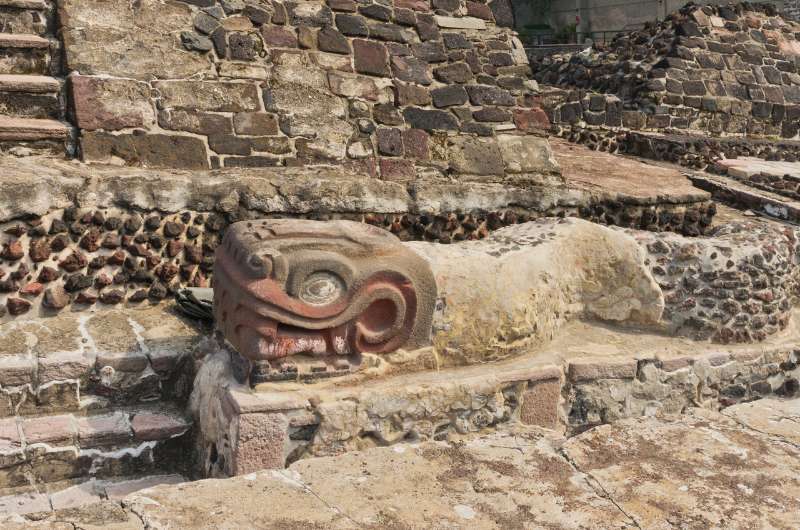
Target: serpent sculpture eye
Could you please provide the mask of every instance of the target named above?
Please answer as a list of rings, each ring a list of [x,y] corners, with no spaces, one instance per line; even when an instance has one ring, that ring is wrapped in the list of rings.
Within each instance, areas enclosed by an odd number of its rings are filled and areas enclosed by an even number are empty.
[[[341,278],[335,274],[327,271],[319,271],[311,274],[304,280],[298,294],[298,298],[309,305],[320,306],[327,305],[339,299],[346,291],[346,286]]]

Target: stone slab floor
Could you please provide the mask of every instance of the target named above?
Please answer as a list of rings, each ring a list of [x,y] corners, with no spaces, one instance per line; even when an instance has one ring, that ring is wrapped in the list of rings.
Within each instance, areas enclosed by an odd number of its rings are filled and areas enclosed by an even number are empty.
[[[51,513],[36,521],[8,515],[0,524],[5,529],[28,528],[90,529],[237,528],[384,528],[397,529],[434,528],[705,529],[800,528],[800,400],[765,399],[728,408],[720,413],[694,409],[681,416],[630,419],[595,428],[567,440],[550,431],[521,427],[449,443],[432,442],[416,445],[399,445],[338,456],[299,461],[284,471],[264,471],[228,480],[210,480],[151,488],[131,495],[120,502],[109,501],[82,508]]]

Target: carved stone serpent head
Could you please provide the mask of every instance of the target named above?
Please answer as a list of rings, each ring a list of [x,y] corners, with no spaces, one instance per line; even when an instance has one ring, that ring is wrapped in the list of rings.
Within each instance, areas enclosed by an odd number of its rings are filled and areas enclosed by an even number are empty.
[[[230,226],[216,252],[214,300],[215,321],[225,337],[240,354],[251,361],[272,361],[299,355],[315,357],[350,356],[366,352],[385,353],[429,344],[432,317],[436,295],[436,286],[429,264],[387,231],[362,223],[347,221],[325,222],[289,219],[271,219],[236,223]]]

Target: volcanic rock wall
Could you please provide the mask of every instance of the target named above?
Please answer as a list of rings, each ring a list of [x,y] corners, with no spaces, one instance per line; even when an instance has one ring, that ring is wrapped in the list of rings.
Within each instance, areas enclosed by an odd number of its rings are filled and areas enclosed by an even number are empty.
[[[800,129],[800,40],[800,23],[779,16],[771,5],[743,4],[728,6],[687,6],[662,23],[640,31],[617,37],[606,52],[587,51],[546,60],[534,66],[537,80],[548,85],[558,85],[562,90],[548,91],[541,99],[553,123],[582,124],[644,130],[678,129],[724,135],[776,136],[795,139]]]
[[[331,0],[325,1],[207,0],[112,2],[96,0],[64,0],[60,7],[72,99],[83,159],[145,166],[193,168],[287,166],[336,163],[385,180],[407,181],[416,178],[418,169],[502,179],[505,173],[535,178],[558,174],[544,138],[514,135],[537,130],[543,114],[529,94],[527,78],[531,72],[521,45],[511,29],[496,24],[493,9],[502,15],[502,1],[426,0]]]

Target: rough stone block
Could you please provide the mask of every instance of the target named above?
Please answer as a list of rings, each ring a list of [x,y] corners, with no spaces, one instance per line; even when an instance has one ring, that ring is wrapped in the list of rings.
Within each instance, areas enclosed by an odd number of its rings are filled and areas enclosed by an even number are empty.
[[[412,161],[399,158],[382,158],[379,163],[382,180],[397,182],[408,182],[416,179],[416,172],[415,167]]]
[[[133,80],[73,75],[70,78],[70,91],[77,123],[80,128],[90,130],[102,129],[115,130],[132,127],[140,127],[153,123],[155,118],[150,97],[150,89],[147,84]]]
[[[448,112],[439,110],[428,110],[411,107],[403,110],[403,116],[407,124],[413,128],[429,131],[436,130],[458,130],[458,122],[454,115]]]
[[[506,173],[543,173],[560,174],[560,169],[547,139],[531,135],[523,136],[504,134],[497,137],[499,147],[505,165]]]
[[[432,80],[428,71],[428,63],[420,59],[413,57],[393,56],[391,59],[391,67],[394,77],[402,81],[414,83],[422,85],[427,85],[431,84]]]
[[[58,4],[62,36],[68,69],[87,75],[108,75],[123,78],[134,77],[141,80],[160,79],[180,79],[207,72],[212,64],[208,56],[183,49],[176,36],[192,27],[192,8],[184,3],[155,0],[140,0],[135,9],[127,2],[110,2],[103,0],[67,0]]]
[[[279,133],[277,117],[273,114],[257,113],[239,113],[234,115],[233,123],[236,134],[241,135],[262,136],[275,135]]]
[[[49,496],[42,493],[23,493],[16,495],[11,495],[0,497],[0,513],[9,514],[17,514],[22,515],[32,513],[44,513],[52,511]]]
[[[242,475],[265,469],[280,469],[284,468],[289,437],[288,432],[289,423],[287,417],[282,414],[253,413],[240,415],[237,419],[237,437],[233,443],[233,460],[231,468],[233,475]]]
[[[242,112],[259,110],[259,93],[256,84],[243,82],[228,82],[176,80],[155,82],[155,86],[161,95],[161,104],[163,108],[195,110],[221,112]]]
[[[131,430],[127,415],[120,413],[115,413],[109,415],[81,417],[77,419],[79,444],[83,448],[114,445],[129,441],[131,436]]]
[[[580,360],[570,361],[568,365],[568,377],[571,382],[582,382],[600,379],[631,379],[636,376],[637,368],[637,361],[633,359],[600,359],[594,360],[582,359]]]
[[[391,75],[388,62],[389,56],[385,45],[372,41],[360,39],[356,39],[352,42],[354,57],[354,67],[357,72],[372,75],[387,77]]]
[[[162,167],[196,169],[208,169],[208,162],[205,144],[199,138],[184,136],[175,136],[160,134],[130,134],[112,135],[104,132],[90,131],[81,136],[81,151],[85,162],[108,162],[115,159],[124,161],[126,164],[150,167]]]
[[[131,494],[139,491],[161,485],[179,484],[187,481],[183,476],[175,474],[163,475],[148,476],[143,478],[112,483],[106,485],[104,489],[106,497],[111,500],[118,501]]]
[[[559,379],[552,379],[539,381],[529,384],[529,388],[523,392],[520,407],[520,421],[527,425],[535,425],[550,429],[556,429],[560,426],[559,407],[561,396],[561,384]]]
[[[453,29],[482,30],[486,29],[486,22],[480,18],[470,17],[454,17],[435,15],[435,21],[440,28]]]
[[[159,125],[164,129],[188,132],[204,135],[226,133],[232,133],[233,131],[230,118],[222,115],[184,110],[167,110],[159,112]]]
[[[163,440],[177,436],[186,432],[191,425],[182,418],[171,415],[154,413],[136,413],[131,420],[131,425],[135,438],[140,441]]]
[[[57,416],[48,416],[25,420],[22,425],[22,428],[25,438],[27,444],[42,443],[46,443],[52,445],[72,445],[77,434],[76,422],[72,415],[61,415]]]
[[[292,30],[281,27],[271,26],[264,26],[261,30],[261,34],[265,44],[267,47],[286,48],[298,48],[298,38],[296,33]]]
[[[328,72],[328,79],[331,91],[337,95],[352,98],[360,98],[375,101],[381,99],[382,91],[379,87],[376,79],[371,77],[343,72]]]
[[[500,149],[497,142],[494,138],[482,139],[465,136],[451,138],[448,143],[447,158],[450,169],[460,174],[479,175],[504,175],[504,166]]]
[[[463,87],[458,85],[452,85],[434,89],[430,92],[434,106],[440,108],[464,104],[468,101],[468,97],[467,93]]]

